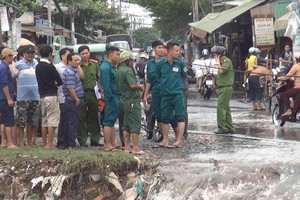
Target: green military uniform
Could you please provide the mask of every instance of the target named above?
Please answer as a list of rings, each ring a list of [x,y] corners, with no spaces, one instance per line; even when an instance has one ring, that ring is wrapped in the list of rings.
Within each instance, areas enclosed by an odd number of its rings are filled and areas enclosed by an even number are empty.
[[[121,110],[120,112],[123,117],[123,121],[121,129],[126,131],[130,133],[135,133],[139,134],[140,133],[141,125],[141,107],[140,103],[141,95],[139,90],[133,89],[130,86],[137,83],[138,82],[132,67],[121,64],[118,68],[118,70],[116,76],[116,80],[117,84],[121,97]]]
[[[184,62],[178,59],[173,60],[171,65],[167,58],[162,58],[160,62],[157,65],[157,78],[160,79],[161,104],[160,109],[161,107],[161,119],[163,123],[169,123],[174,120],[177,122],[185,122],[185,108],[183,92],[183,85],[182,78],[187,78],[187,68]]]
[[[116,84],[116,70],[113,64],[105,60],[102,64],[100,70],[100,81],[102,88],[103,86],[104,94],[104,103],[105,101],[104,118],[102,124],[105,126],[113,127],[118,117],[120,106],[120,94]]]
[[[146,72],[147,78],[146,82],[150,84],[151,86],[151,92],[152,96],[151,103],[151,107],[153,110],[157,122],[161,122],[161,111],[160,106],[161,102],[160,87],[160,80],[156,78],[157,73],[156,72],[156,65],[158,61],[157,61],[153,58],[147,62],[147,67]]]
[[[230,59],[225,56],[223,56],[224,61],[221,65],[223,69],[223,73],[219,73],[217,77],[218,93],[217,119],[218,127],[220,131],[225,133],[230,132],[232,133],[235,132],[233,125],[231,113],[229,105],[230,100],[232,96],[233,91],[234,77],[233,65]]]
[[[99,78],[99,64],[94,62],[89,62],[88,66],[80,65],[84,73],[85,79],[81,82],[84,90],[84,101],[81,106],[80,119],[77,130],[77,139],[80,144],[85,145],[87,140],[88,134],[89,132],[91,136],[91,143],[98,143],[100,138],[100,127],[98,115],[99,111],[99,106],[98,101],[95,95],[94,88]]]

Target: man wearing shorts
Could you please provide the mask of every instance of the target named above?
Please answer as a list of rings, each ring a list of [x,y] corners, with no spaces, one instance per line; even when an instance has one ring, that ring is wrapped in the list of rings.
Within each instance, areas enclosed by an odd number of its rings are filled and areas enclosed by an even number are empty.
[[[134,63],[133,58],[134,58],[132,53],[128,51],[125,51],[120,54],[120,64],[116,76],[116,80],[118,88],[120,92],[121,98],[121,108],[124,114],[123,122],[123,126],[119,128],[123,129],[123,134],[125,146],[125,152],[131,152],[139,154],[143,152],[139,150],[138,142],[141,126],[141,107],[140,102],[141,96],[140,91],[142,86],[139,84],[134,72],[133,65]],[[133,149],[130,148],[129,142],[130,134],[132,135]]]
[[[3,128],[4,133],[2,133],[2,138],[1,147],[13,148],[17,148],[16,147],[13,143],[12,134],[12,128],[14,125],[14,113],[13,109],[14,105],[14,91],[13,82],[9,66],[13,61],[13,57],[14,53],[11,49],[7,48],[4,48],[1,53],[2,59],[1,63],[0,64],[0,105],[1,121],[1,125],[4,125],[4,130]],[[4,143],[5,140],[5,145]]]
[[[24,128],[26,128],[27,134],[27,142],[29,146],[33,146],[33,133],[36,129],[38,125],[39,117],[39,100],[40,98],[38,90],[38,85],[35,72],[36,65],[39,63],[34,59],[35,55],[35,51],[34,46],[30,45],[25,45],[23,51],[24,49],[24,58],[16,63],[16,69],[13,75],[14,78],[17,78],[17,100],[16,121],[16,125],[18,128],[19,146],[23,146],[24,142]]]
[[[115,138],[114,125],[118,117],[120,106],[120,94],[116,84],[116,66],[119,62],[120,50],[116,47],[111,46],[106,49],[107,59],[101,64],[100,71],[100,83],[103,88],[104,92],[105,109],[104,110],[104,119],[102,123],[104,127],[103,129],[104,139],[105,144],[103,149],[106,151],[111,151],[115,149],[118,145]]]
[[[55,130],[59,123],[59,118],[60,114],[58,98],[57,93],[58,86],[62,85],[62,81],[58,72],[55,67],[52,63],[54,58],[53,55],[53,50],[51,46],[47,45],[42,45],[40,48],[40,52],[41,58],[39,63],[36,67],[36,75],[40,97],[41,110],[42,116],[42,136],[43,146],[46,148],[53,148],[53,142]]]
[[[166,58],[162,58],[160,62],[157,64],[157,68],[156,73],[157,73],[157,77],[160,81],[161,103],[160,107],[161,109],[161,117],[162,123],[163,141],[158,145],[168,148],[175,148],[180,147],[185,127],[185,107],[183,91],[183,81],[181,81],[187,77],[187,68],[184,62],[178,58],[180,54],[180,46],[175,43],[169,43],[167,47],[168,50],[168,54]],[[169,124],[174,120],[177,124],[177,130],[176,139],[175,143],[170,145],[168,137],[169,131]]]

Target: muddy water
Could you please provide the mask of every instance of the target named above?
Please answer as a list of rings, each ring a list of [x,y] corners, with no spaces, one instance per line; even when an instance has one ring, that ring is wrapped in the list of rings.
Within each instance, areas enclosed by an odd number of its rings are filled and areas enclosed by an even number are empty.
[[[216,129],[216,111],[217,99],[213,98],[207,102],[200,99],[198,94],[193,94],[188,102],[189,124],[188,130],[190,134],[203,135],[207,135],[217,138],[213,145],[218,148],[206,149],[205,153],[196,150],[182,158],[177,158],[165,160],[163,159],[158,160],[159,164],[158,171],[162,176],[158,178],[158,184],[154,185],[147,199],[156,200],[238,200],[242,199],[253,200],[259,199],[282,200],[288,199],[293,200],[300,200],[300,142],[300,124],[288,123],[282,128],[273,126],[271,115],[268,111],[252,111],[251,103],[235,100],[231,101],[231,108],[234,125],[237,133],[231,136],[215,136],[212,131]]]
[[[298,142],[265,139],[261,140],[248,140],[237,138],[227,138],[223,139],[222,149],[204,154],[193,154],[183,159],[179,159],[162,161],[158,169],[163,175],[160,185],[156,186],[156,190],[151,193],[147,198],[158,200],[162,199],[167,200],[186,200],[217,199],[221,200],[234,199],[287,199],[296,200],[300,199],[300,146]]]

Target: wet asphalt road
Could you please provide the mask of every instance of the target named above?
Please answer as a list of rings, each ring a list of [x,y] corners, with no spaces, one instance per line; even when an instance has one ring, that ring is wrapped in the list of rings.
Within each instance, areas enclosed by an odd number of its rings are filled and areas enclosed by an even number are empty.
[[[215,97],[208,101],[204,101],[200,95],[192,88],[190,94],[190,98],[188,102],[189,124],[188,130],[189,134],[188,139],[184,141],[182,148],[175,149],[157,148],[152,148],[153,142],[147,140],[142,136],[140,141],[143,148],[154,157],[160,177],[158,183],[148,195],[148,199],[158,200],[162,199],[167,200],[179,200],[242,199],[252,200],[261,199],[283,199],[300,200],[300,163],[299,159],[300,151],[300,124],[288,123],[283,127],[276,127],[272,122],[271,113],[268,111],[252,111],[252,107],[250,103],[243,100],[240,94],[235,96],[230,103],[234,125],[236,129],[236,134],[230,135],[216,135],[212,132],[217,128],[216,117],[216,111],[217,99]],[[170,140],[174,142],[174,133],[170,132]]]

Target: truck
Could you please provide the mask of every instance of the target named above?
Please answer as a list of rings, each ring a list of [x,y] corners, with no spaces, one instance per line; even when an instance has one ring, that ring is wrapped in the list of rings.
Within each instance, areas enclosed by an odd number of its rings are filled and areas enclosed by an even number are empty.
[[[107,35],[106,38],[106,44],[113,46],[115,46],[121,49],[122,50],[126,50],[131,51],[132,49],[132,41],[130,35],[126,34],[115,34],[111,35]]]

